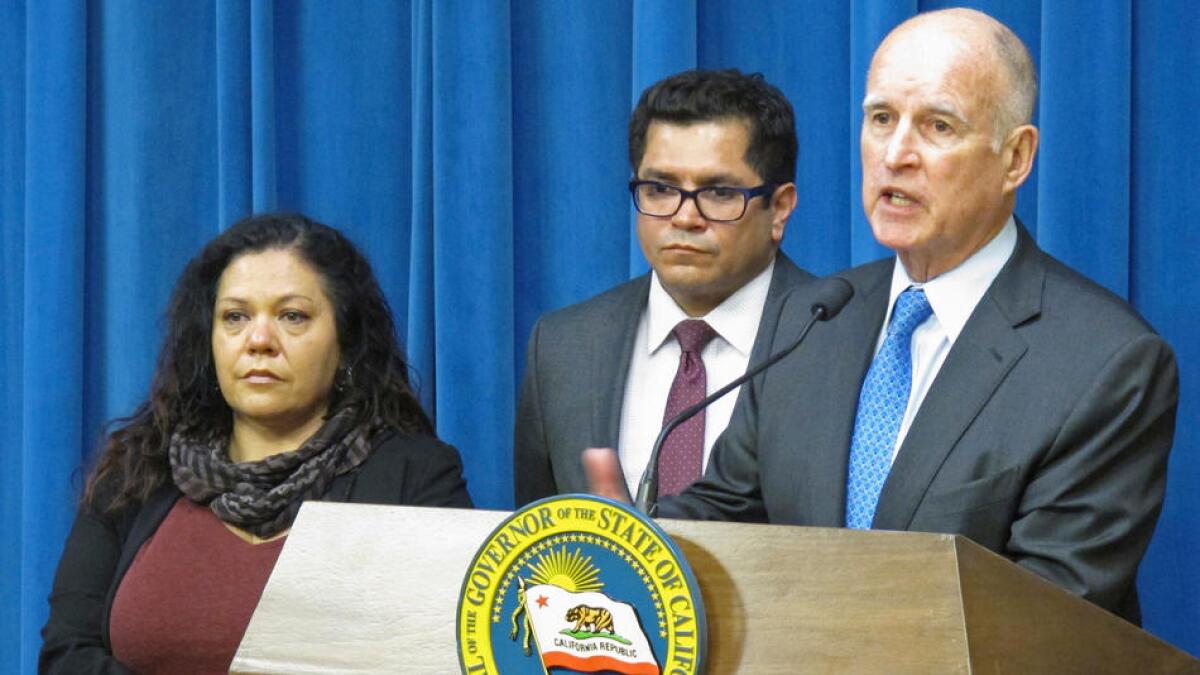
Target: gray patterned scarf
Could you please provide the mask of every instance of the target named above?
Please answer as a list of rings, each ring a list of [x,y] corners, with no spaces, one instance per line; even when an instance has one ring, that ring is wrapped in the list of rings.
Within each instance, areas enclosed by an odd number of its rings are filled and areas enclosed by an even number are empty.
[[[270,537],[290,527],[303,500],[323,496],[335,476],[349,472],[363,462],[370,453],[370,431],[379,425],[354,425],[355,408],[347,407],[334,414],[300,448],[252,462],[236,463],[229,459],[226,439],[204,442],[173,434],[168,451],[174,482],[184,495],[198,503],[207,505],[223,521],[260,537]]]

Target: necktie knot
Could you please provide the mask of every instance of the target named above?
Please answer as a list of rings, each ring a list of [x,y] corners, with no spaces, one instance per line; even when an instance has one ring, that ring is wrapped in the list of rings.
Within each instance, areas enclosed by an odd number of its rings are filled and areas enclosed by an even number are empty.
[[[672,331],[683,352],[699,354],[704,348],[717,334],[715,330],[703,320],[689,319],[679,322]]]
[[[916,328],[932,315],[932,308],[923,290],[914,288],[908,288],[898,296],[889,327],[888,335],[911,335]]]

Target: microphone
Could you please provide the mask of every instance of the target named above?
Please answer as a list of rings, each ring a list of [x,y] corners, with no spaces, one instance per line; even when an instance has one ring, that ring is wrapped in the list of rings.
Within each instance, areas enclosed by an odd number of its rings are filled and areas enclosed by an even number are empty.
[[[789,354],[800,345],[816,322],[834,318],[850,300],[854,293],[853,287],[845,280],[839,277],[826,277],[820,281],[810,308],[811,316],[802,329],[798,338],[785,348],[777,352],[697,403],[685,409],[666,423],[660,431],[652,447],[648,465],[639,484],[635,506],[642,512],[653,517],[657,510],[659,475],[659,457],[665,440],[674,429],[717,400],[768,368]]]

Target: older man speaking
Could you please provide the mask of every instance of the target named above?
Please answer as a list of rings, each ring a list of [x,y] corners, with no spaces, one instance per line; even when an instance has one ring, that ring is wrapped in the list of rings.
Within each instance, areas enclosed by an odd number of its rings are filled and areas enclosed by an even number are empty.
[[[1031,120],[1038,82],[1026,48],[1008,28],[980,12],[958,9],[918,15],[890,32],[875,54],[869,70],[862,128],[863,203],[875,237],[897,256],[845,271],[856,295],[835,320],[816,326],[804,347],[755,380],[713,453],[705,477],[678,496],[662,500],[659,513],[665,516],[962,534],[1135,623],[1141,620],[1134,579],[1160,511],[1178,398],[1178,373],[1171,349],[1126,303],[1043,252],[1013,215],[1017,189],[1030,174],[1040,137]],[[811,298],[800,288],[783,310],[775,338],[785,345],[808,317]],[[604,454],[590,453],[596,490],[605,493]]]

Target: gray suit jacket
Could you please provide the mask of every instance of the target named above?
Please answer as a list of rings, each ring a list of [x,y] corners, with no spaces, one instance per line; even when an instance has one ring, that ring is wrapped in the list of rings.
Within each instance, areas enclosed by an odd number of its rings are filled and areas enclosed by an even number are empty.
[[[619,439],[622,403],[639,317],[647,303],[650,280],[649,273],[585,301],[548,314],[539,319],[531,333],[516,420],[514,459],[515,500],[518,506],[546,496],[570,492],[588,492],[588,485],[579,456],[586,447],[616,447]],[[773,334],[784,298],[792,288],[813,278],[779,252],[750,362],[760,359],[761,349]]]
[[[1171,348],[1124,302],[1041,251],[1022,227],[1016,249],[969,319],[931,387],[897,455],[881,495],[874,521],[875,529],[960,533],[1066,588],[1137,623],[1140,617],[1135,586],[1136,570],[1153,531],[1164,498],[1166,458],[1173,438],[1179,377]],[[860,386],[870,363],[888,303],[892,258],[842,272],[856,294],[839,316],[814,328],[805,345],[744,389],[742,403],[714,449],[705,477],[677,498],[662,500],[661,516],[843,527],[848,455]],[[810,286],[794,290],[784,307],[774,337],[780,345],[792,339],[809,313]]]

